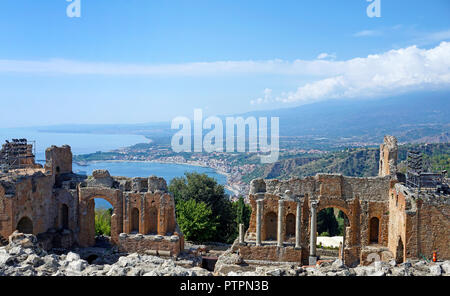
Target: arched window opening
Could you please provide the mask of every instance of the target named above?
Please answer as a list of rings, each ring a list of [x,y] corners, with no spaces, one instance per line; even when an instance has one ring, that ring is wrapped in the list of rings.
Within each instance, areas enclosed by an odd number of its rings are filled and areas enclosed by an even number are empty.
[[[286,239],[288,239],[292,237],[295,237],[295,219],[296,219],[295,215],[291,213],[286,216],[286,232],[285,230],[286,235]]]
[[[158,213],[156,207],[152,207],[149,209],[148,226],[148,234],[156,234],[157,232]]]
[[[139,210],[137,208],[133,208],[131,214],[131,232],[139,232]]]
[[[17,226],[17,230],[22,233],[29,234],[33,234],[33,224],[31,220],[27,217],[23,217],[18,223]]]
[[[377,217],[373,217],[370,221],[370,243],[377,244],[379,241],[379,220]]]
[[[396,263],[399,264],[403,263],[404,261],[404,248],[403,243],[401,238],[399,238],[399,240],[396,251]]]
[[[265,218],[265,240],[276,240],[277,238],[277,215],[273,212],[271,212],[267,214]]]

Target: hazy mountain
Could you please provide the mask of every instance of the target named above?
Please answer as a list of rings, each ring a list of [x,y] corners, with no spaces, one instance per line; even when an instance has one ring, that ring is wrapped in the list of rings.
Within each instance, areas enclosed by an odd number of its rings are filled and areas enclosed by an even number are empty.
[[[379,99],[330,100],[291,108],[251,112],[232,116],[276,117],[280,117],[280,132],[281,140],[285,146],[291,144],[297,147],[300,141],[310,147],[340,143],[344,145],[351,143],[378,143],[382,141],[384,135],[389,134],[397,136],[400,142],[448,142],[450,127],[450,91],[441,92],[423,92]],[[152,123],[121,125],[108,124],[104,125],[63,125],[38,128],[39,130],[49,132],[102,133],[127,134],[138,134],[170,144],[170,138],[176,130],[170,130],[170,122]]]
[[[450,131],[450,92],[429,92],[425,93],[418,93],[380,99],[352,100],[333,100],[316,103],[293,108],[254,112],[244,114],[241,116],[276,116],[280,117],[280,135],[289,137],[296,136],[302,136],[325,137],[333,139],[340,138],[362,138],[380,141],[379,137],[388,134],[396,135],[400,141],[409,141],[421,139],[425,140],[448,141],[448,131]]]

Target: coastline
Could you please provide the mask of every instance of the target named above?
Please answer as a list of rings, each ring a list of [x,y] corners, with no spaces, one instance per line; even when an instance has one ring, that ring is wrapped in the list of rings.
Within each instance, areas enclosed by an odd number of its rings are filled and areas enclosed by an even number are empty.
[[[240,192],[234,188],[233,189],[232,184],[229,184],[229,180],[230,174],[214,168],[196,163],[183,162],[169,161],[144,160],[93,160],[91,161],[82,161],[84,162],[73,161],[73,164],[74,163],[81,167],[86,166],[86,164],[93,164],[103,162],[109,162],[114,163],[114,162],[118,163],[123,162],[146,163],[172,164],[189,166],[193,166],[211,169],[215,171],[218,174],[225,176],[227,180],[227,184],[223,184],[224,188],[233,193],[234,195],[239,196]]]

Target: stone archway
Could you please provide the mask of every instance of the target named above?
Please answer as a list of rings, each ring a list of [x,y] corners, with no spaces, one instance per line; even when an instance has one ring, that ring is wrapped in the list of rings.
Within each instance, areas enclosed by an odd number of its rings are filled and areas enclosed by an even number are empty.
[[[296,218],[297,217],[293,214],[291,213],[286,216],[286,224],[285,235],[286,239],[288,239],[295,236]]]
[[[87,247],[95,245],[95,204],[94,199],[98,198],[103,199],[109,202],[113,208],[113,213],[111,217],[111,242],[114,244],[118,244],[119,234],[123,232],[123,203],[121,191],[116,189],[89,187],[80,188],[79,207],[79,223],[80,227],[79,238],[79,244],[83,247]]]
[[[33,223],[31,219],[25,216],[26,217],[22,217],[19,221],[16,228],[19,232],[27,234],[33,234]]]
[[[373,217],[370,219],[369,228],[370,233],[369,236],[369,240],[371,244],[378,244],[379,240],[379,220],[377,217]]]
[[[157,234],[158,228],[158,211],[156,207],[155,206],[151,206],[153,207],[150,207],[147,213],[148,213],[146,219],[147,219],[146,226],[147,224],[146,234]]]
[[[397,264],[400,264],[404,262],[404,247],[403,242],[400,236],[396,250],[396,254],[395,259]]]
[[[359,225],[358,226],[359,217],[355,217],[353,214],[355,213],[353,203],[349,204],[345,200],[336,198],[330,198],[321,196],[319,200],[318,207],[316,211],[316,216],[322,210],[328,208],[334,208],[339,210],[345,215],[344,220],[343,239],[343,243],[342,247],[339,251],[339,256],[342,257],[345,264],[352,264],[359,260],[359,251],[357,245],[357,241],[355,233],[357,233]]]
[[[265,225],[265,236],[264,240],[276,240],[277,238],[277,216],[274,212],[270,212],[265,215],[265,221],[264,219]]]
[[[137,208],[133,208],[131,212],[131,232],[139,232],[139,224],[140,218],[139,211]]]

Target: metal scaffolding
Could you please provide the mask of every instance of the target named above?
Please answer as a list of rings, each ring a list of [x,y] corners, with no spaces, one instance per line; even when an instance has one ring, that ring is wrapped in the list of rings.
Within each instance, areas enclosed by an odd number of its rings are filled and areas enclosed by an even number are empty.
[[[33,159],[32,161],[34,164],[35,152],[35,141],[29,141],[26,139],[12,139],[12,143],[6,140],[5,144],[2,145],[2,149],[0,151],[0,172],[7,173],[9,170],[25,168],[30,165],[29,159]]]
[[[419,193],[423,190],[432,191],[436,191],[438,194],[442,191],[446,192],[449,186],[445,182],[447,171],[443,171],[439,173],[435,173],[423,172],[423,158],[421,153],[417,151],[408,151],[407,156],[407,167],[406,182],[406,186],[410,188],[415,188]]]

